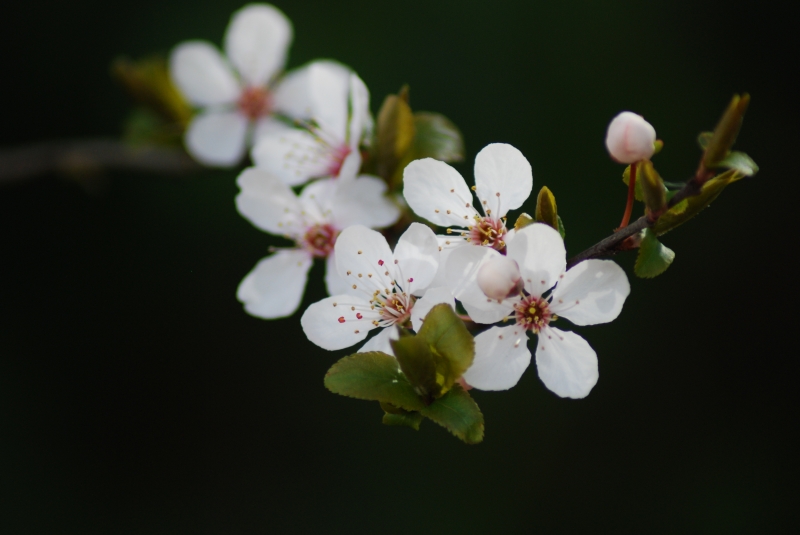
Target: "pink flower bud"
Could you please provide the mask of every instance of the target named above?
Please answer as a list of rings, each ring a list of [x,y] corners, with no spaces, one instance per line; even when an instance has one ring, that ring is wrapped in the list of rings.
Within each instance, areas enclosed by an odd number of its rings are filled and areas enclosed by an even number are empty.
[[[656,133],[654,128],[639,115],[632,112],[625,111],[616,116],[609,125],[606,138],[606,146],[612,158],[619,163],[629,164],[650,158],[654,152],[654,144],[656,140]]]
[[[523,283],[517,263],[512,259],[505,256],[500,256],[486,262],[479,270],[477,276],[477,281],[478,285],[485,295],[491,299],[500,301],[519,292],[523,288]]]

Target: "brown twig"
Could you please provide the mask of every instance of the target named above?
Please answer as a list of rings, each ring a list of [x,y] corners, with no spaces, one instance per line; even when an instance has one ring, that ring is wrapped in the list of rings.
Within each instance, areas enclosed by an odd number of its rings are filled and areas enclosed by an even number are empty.
[[[181,175],[200,170],[202,166],[195,161],[181,149],[153,145],[133,146],[114,138],[95,138],[97,139],[71,140],[44,142],[22,147],[0,150],[0,185],[16,182],[54,172],[69,174],[110,169],[120,169],[171,175]]]

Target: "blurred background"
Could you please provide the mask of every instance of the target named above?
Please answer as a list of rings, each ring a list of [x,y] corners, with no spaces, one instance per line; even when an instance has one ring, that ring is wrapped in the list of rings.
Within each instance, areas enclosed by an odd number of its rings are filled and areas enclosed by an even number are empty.
[[[797,70],[795,20],[776,2],[747,3],[747,8],[716,0],[649,2],[622,1],[345,2],[276,1],[295,26],[288,67],[325,56],[351,65],[370,87],[374,113],[385,95],[409,83],[413,109],[443,112],[463,130],[468,156],[457,168],[471,181],[473,156],[490,141],[512,143],[533,165],[535,191],[545,184],[555,193],[566,228],[568,253],[575,254],[612,232],[624,209],[623,167],[608,160],[603,143],[607,122],[622,109],[637,111],[653,124],[666,147],[653,161],[667,181],[688,179],[700,155],[695,136],[713,127],[732,94],[747,91],[754,97],[736,147],[752,155],[762,172],[733,186],[691,223],[662,237],[678,256],[666,274],[652,281],[633,278],[633,252],[616,257],[631,277],[632,293],[619,319],[606,326],[578,328],[599,354],[601,380],[585,401],[560,400],[541,385],[533,365],[511,392],[474,392],[487,421],[484,443],[468,447],[428,420],[419,431],[382,426],[379,405],[332,395],[322,385],[323,374],[345,352],[329,353],[306,341],[296,317],[270,322],[248,316],[234,297],[238,283],[274,242],[236,213],[235,171],[205,171],[181,176],[109,171],[78,180],[55,174],[0,185],[0,532],[9,533],[231,534],[320,532],[325,533],[788,533],[798,525],[798,371],[794,210],[798,192],[792,162],[799,145],[796,85],[789,79]],[[15,3],[5,6],[2,58],[4,107],[0,149],[20,147],[39,141],[118,135],[133,102],[109,74],[114,58],[165,54],[182,39],[203,38],[219,44],[237,1],[76,1]],[[322,297],[321,266],[315,266],[303,307]]]

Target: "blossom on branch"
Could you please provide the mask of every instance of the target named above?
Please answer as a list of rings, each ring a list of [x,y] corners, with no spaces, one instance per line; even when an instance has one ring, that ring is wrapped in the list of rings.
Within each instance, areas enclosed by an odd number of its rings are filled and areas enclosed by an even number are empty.
[[[413,161],[404,170],[404,196],[408,204],[416,214],[439,226],[448,227],[448,236],[440,237],[445,249],[465,244],[482,245],[501,251],[505,249],[508,233],[504,219],[509,210],[519,208],[526,201],[532,190],[532,172],[530,164],[520,151],[508,144],[495,143],[486,146],[476,156],[474,168],[475,182],[474,190],[478,199],[479,212],[474,205],[473,196],[461,175],[448,164],[429,158]]]
[[[400,238],[393,252],[380,233],[362,226],[352,226],[342,232],[335,246],[336,263],[339,274],[347,283],[347,291],[312,304],[301,317],[301,324],[309,340],[324,349],[335,350],[349,347],[365,339],[371,330],[378,328],[384,329],[361,350],[382,351],[391,354],[389,339],[396,334],[395,325],[404,326],[410,323],[414,330],[418,330],[431,308],[438,303],[448,303],[453,307],[453,297],[449,290],[437,288],[429,290],[421,300],[416,299],[432,282],[439,266],[439,254],[436,236],[427,226],[413,222]]]
[[[249,314],[267,319],[290,316],[299,306],[306,285],[308,272],[314,258],[324,258],[326,262],[325,280],[329,295],[344,292],[344,281],[338,276],[335,264],[334,246],[341,231],[354,224],[380,228],[393,224],[399,218],[399,209],[386,195],[386,184],[378,178],[364,175],[346,182],[329,179],[320,180],[306,186],[299,195],[277,177],[263,170],[251,167],[242,172],[236,181],[241,189],[235,200],[239,212],[261,230],[284,237],[294,242],[295,247],[278,250],[272,255],[262,259],[240,284],[236,295]]]
[[[450,255],[447,266],[447,275],[453,280],[455,297],[460,300],[474,321],[481,323],[493,323],[503,320],[513,320],[513,326],[493,327],[475,337],[476,351],[474,362],[463,376],[468,384],[481,390],[504,390],[514,386],[530,363],[531,355],[527,345],[527,335],[537,334],[535,357],[539,376],[546,387],[561,397],[582,398],[589,393],[599,378],[596,353],[581,336],[549,325],[561,316],[580,326],[607,323],[618,317],[630,289],[626,274],[615,262],[607,260],[587,260],[566,271],[566,253],[563,241],[558,232],[545,224],[536,223],[519,230],[508,246],[506,259],[490,248],[459,248]],[[484,266],[513,259],[518,266],[524,283],[524,291],[500,300],[488,298],[480,289],[477,280]]]

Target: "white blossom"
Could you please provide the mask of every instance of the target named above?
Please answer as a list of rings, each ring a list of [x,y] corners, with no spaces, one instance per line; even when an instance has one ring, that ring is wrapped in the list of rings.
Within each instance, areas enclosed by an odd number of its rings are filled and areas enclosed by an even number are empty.
[[[309,78],[304,72],[308,67],[296,70],[279,79],[293,34],[291,23],[281,11],[269,4],[250,4],[234,13],[225,34],[224,42],[225,56],[215,46],[207,41],[193,40],[181,43],[173,49],[170,59],[170,72],[172,80],[188,102],[200,110],[185,131],[184,142],[188,152],[201,163],[212,166],[230,167],[240,162],[249,143],[270,132],[286,130],[287,126],[275,117],[277,113],[296,119],[307,119],[306,111],[310,107],[308,89],[300,87]]]
[[[302,184],[313,178],[332,177],[347,179],[355,177],[361,165],[360,145],[365,137],[369,137],[372,126],[372,118],[369,111],[369,93],[363,81],[347,67],[331,61],[317,61],[309,65],[302,73],[285,82],[300,91],[306,91],[306,108],[293,111],[310,119],[299,123],[294,128],[286,127],[270,132],[259,138],[252,151],[252,157],[256,166],[271,172],[290,185]]]
[[[317,181],[305,187],[299,196],[287,185],[270,173],[256,168],[248,168],[241,173],[237,181],[241,190],[235,201],[238,211],[260,229],[275,235],[281,235],[294,242],[294,247],[280,250],[261,260],[243,280],[238,288],[237,296],[251,315],[269,319],[291,315],[299,306],[306,284],[308,271],[314,258],[324,258],[326,262],[325,280],[329,295],[340,293],[344,288],[344,281],[338,276],[335,264],[334,245],[342,230],[356,224],[379,228],[393,224],[399,216],[399,209],[386,195],[386,184],[377,177],[361,176],[345,183],[329,179]]]
[[[606,146],[612,158],[619,163],[629,164],[648,159],[653,155],[655,149],[656,133],[654,128],[642,116],[625,110],[616,116],[609,125],[606,137]]]
[[[418,302],[417,297],[433,280],[439,264],[438,244],[434,233],[425,225],[413,222],[400,238],[393,252],[380,233],[361,226],[348,227],[340,235],[335,246],[336,264],[340,275],[347,284],[347,291],[312,304],[301,317],[301,324],[309,340],[324,349],[335,350],[349,347],[365,339],[372,329],[383,329],[380,333],[368,342],[361,350],[391,352],[389,339],[397,336],[396,326],[403,326],[410,322],[413,329],[418,330],[428,312],[435,304],[446,302],[453,306],[452,293],[445,289],[432,289]]]
[[[476,157],[474,166],[475,186],[471,189],[476,193],[478,201],[476,207],[472,193],[461,175],[448,164],[429,158],[412,161],[404,170],[404,196],[411,209],[418,215],[437,225],[447,227],[447,234],[438,236],[442,257],[440,270],[432,286],[449,286],[445,271],[450,253],[460,247],[469,244],[483,246],[503,251],[514,233],[506,228],[505,217],[509,210],[519,208],[526,201],[532,190],[532,172],[530,164],[520,151],[508,144],[497,143],[488,145],[481,150]]]
[[[587,396],[599,378],[596,353],[582,337],[574,333],[560,330],[550,324],[560,316],[579,326],[611,322],[618,316],[630,289],[626,274],[616,263],[606,260],[587,260],[566,271],[566,253],[563,242],[557,231],[544,224],[533,224],[518,231],[507,247],[507,257],[517,262],[524,282],[524,292],[499,301],[486,297],[477,285],[477,274],[485,263],[502,256],[490,248],[459,248],[450,255],[446,272],[454,281],[454,296],[460,300],[473,320],[480,323],[494,323],[501,320],[513,320],[513,325],[493,327],[475,337],[476,353],[474,363],[464,375],[466,382],[476,388],[486,390],[503,390],[514,386],[530,363],[531,355],[527,345],[527,335],[537,334],[535,355],[539,376],[547,388],[562,397],[581,398]]]

